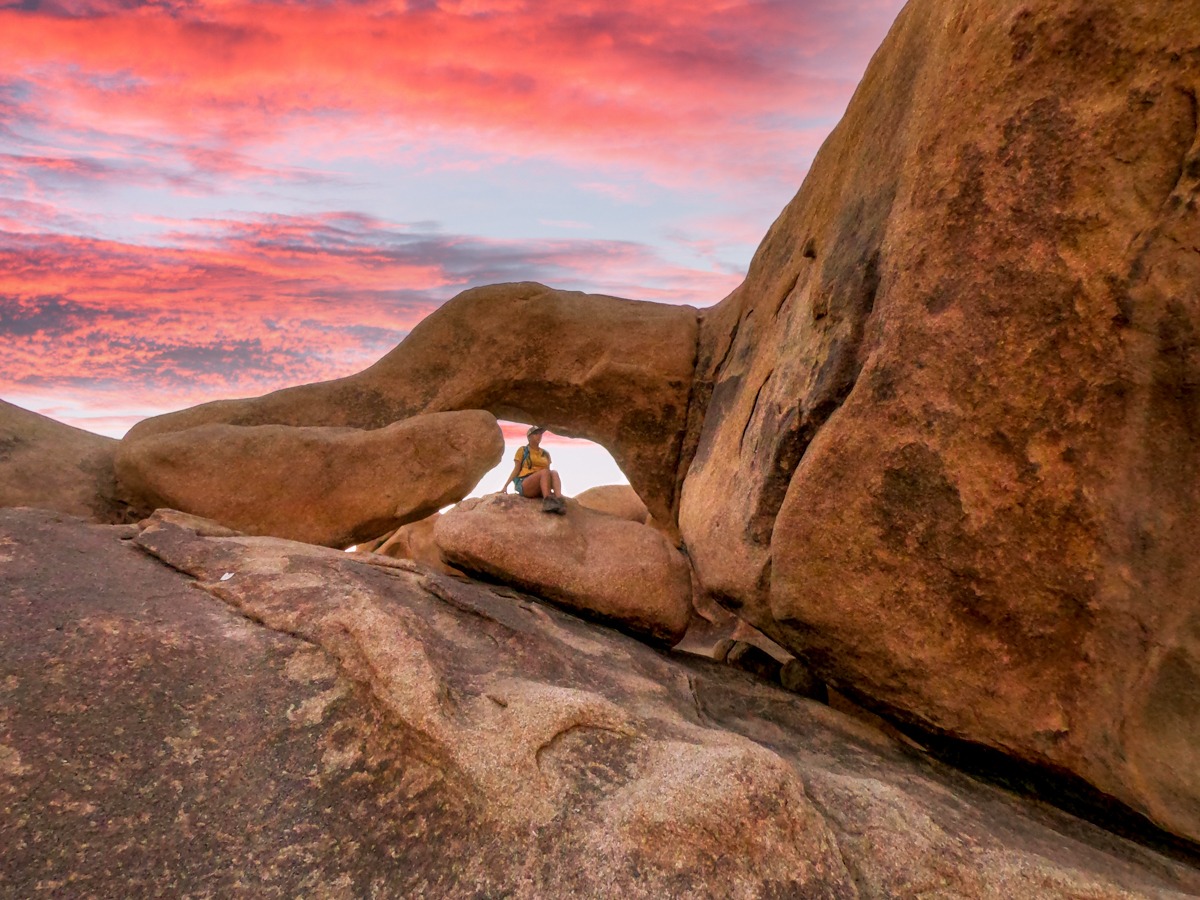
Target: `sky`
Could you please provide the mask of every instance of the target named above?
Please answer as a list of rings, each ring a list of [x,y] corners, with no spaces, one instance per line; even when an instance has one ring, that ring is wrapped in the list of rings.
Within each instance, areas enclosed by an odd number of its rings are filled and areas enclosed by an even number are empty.
[[[214,399],[244,396],[360,371],[396,345],[416,322],[460,291],[478,284],[532,279],[562,288],[700,307],[718,302],[741,281],[756,244],[799,186],[817,149],[840,117],[869,60],[902,6],[901,0],[327,0],[320,2],[248,2],[233,0],[0,0],[0,397],[70,424],[118,437],[140,418]]]

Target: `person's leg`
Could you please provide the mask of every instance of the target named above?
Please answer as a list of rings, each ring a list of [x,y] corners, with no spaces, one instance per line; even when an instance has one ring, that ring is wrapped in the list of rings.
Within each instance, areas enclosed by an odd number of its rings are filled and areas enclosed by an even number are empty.
[[[551,478],[551,488],[554,496],[561,497],[561,482],[559,474],[553,470],[548,470]]]
[[[525,477],[522,487],[522,492],[525,497],[532,499],[545,495],[543,487],[545,479],[545,470],[539,470]]]

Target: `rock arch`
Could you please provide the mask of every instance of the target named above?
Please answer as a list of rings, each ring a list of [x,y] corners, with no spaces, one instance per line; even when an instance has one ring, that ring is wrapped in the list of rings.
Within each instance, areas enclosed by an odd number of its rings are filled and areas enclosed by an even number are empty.
[[[215,402],[142,421],[130,431],[127,441],[212,423],[247,425],[339,426],[375,429],[418,414],[484,408],[500,419],[540,423],[559,434],[590,439],[608,449],[659,522],[675,522],[698,339],[698,312],[693,308],[557,290],[533,282],[481,286],[461,293],[417,325],[405,340],[371,367],[345,378],[285,389],[257,398]]]

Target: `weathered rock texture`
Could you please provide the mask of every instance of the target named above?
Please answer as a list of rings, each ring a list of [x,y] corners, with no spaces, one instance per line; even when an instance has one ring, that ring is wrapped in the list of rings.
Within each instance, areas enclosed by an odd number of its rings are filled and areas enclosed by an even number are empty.
[[[49,509],[106,522],[119,521],[123,515],[123,505],[114,499],[116,490],[113,469],[113,458],[118,442],[59,422],[0,400],[0,507],[28,506]]]
[[[457,568],[524,589],[648,639],[672,645],[684,635],[691,616],[691,583],[687,561],[662,534],[649,527],[585,508],[569,499],[565,516],[543,513],[540,502],[511,495],[495,495],[465,500],[439,518],[433,535],[444,560]]]
[[[916,757],[845,717],[728,669],[669,656],[516,594],[413,570],[401,562],[259,537],[204,537],[177,515],[157,516],[134,542],[118,540],[117,530],[30,511],[0,511],[0,679],[0,896],[21,898],[70,896],[457,897],[886,898],[920,896],[1105,900],[1184,897],[1200,891],[1200,873],[1040,805],[1031,804]]]
[[[1111,0],[914,0],[907,5],[802,187],[757,251],[745,283],[703,322],[697,400],[708,405],[682,498],[680,527],[703,586],[767,633],[805,656],[827,680],[901,718],[1050,767],[1070,770],[1182,835],[1200,841],[1200,301],[1200,148],[1197,144],[1200,6],[1160,0],[1134,4]]]
[[[249,534],[270,535],[334,547],[345,547],[411,521],[419,520],[464,497],[503,456],[503,437],[494,417],[481,409],[419,416],[377,430],[319,427],[207,425],[121,442],[115,468],[133,504],[148,510],[163,506],[203,516]]]
[[[589,438],[607,447],[660,522],[675,522],[680,460],[696,354],[698,326],[696,309],[554,290],[533,282],[480,287],[462,293],[422,321],[400,345],[369,369],[344,379],[286,389],[255,399],[216,402],[147,420],[132,428],[127,441],[206,424],[378,427],[421,413],[462,409],[486,409],[502,419],[541,424],[560,434]]]
[[[587,509],[612,515],[640,524],[646,524],[650,516],[646,505],[630,485],[604,485],[587,489],[574,496],[576,502]]]

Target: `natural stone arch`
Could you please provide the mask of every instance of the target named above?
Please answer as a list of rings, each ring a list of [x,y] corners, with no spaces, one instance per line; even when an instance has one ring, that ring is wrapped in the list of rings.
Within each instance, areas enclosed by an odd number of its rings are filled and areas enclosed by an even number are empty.
[[[557,290],[528,282],[479,287],[459,294],[417,325],[405,340],[370,368],[342,379],[284,389],[258,398],[213,402],[141,422],[126,436],[127,441],[212,423],[348,426],[373,430],[421,413],[484,408],[500,419],[538,423],[559,434],[589,439],[607,448],[659,522],[675,523],[680,473],[697,348],[698,312],[693,308]]]

